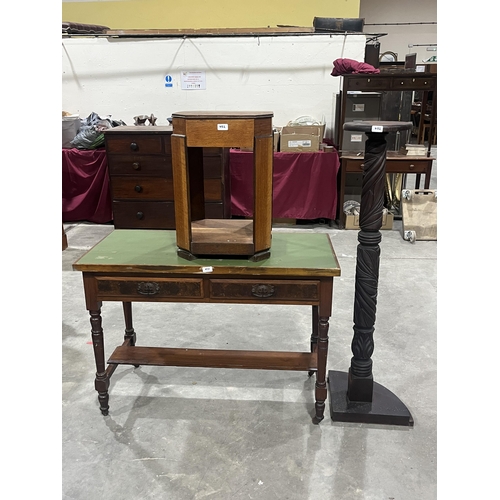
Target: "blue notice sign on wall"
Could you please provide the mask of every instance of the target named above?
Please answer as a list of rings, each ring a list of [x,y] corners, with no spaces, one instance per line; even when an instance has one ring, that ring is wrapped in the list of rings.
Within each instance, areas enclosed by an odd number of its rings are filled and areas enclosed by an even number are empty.
[[[165,87],[173,87],[172,78],[172,76],[170,75],[166,75],[165,78]]]

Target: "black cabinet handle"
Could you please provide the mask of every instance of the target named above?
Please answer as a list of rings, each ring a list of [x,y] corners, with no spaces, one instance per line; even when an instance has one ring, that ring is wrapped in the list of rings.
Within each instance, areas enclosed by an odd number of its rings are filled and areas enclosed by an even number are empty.
[[[143,219],[144,215],[143,212],[137,212],[136,216],[139,220]]]
[[[142,187],[140,185],[136,185],[134,189],[135,189],[135,191],[139,193],[142,192]]]
[[[133,142],[130,145],[130,149],[134,151],[137,151],[139,149],[137,143]]]

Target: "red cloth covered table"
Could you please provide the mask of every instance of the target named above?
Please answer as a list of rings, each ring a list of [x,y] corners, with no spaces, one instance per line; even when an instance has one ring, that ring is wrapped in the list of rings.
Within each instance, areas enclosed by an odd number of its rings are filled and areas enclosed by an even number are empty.
[[[62,222],[87,221],[98,223],[107,223],[112,221],[112,204],[110,188],[106,152],[104,148],[93,150],[81,150],[75,149],[62,149]]]
[[[340,163],[337,152],[326,153],[322,152],[294,153],[290,152],[274,153],[273,188],[273,218],[315,219],[320,218],[336,219],[337,193],[337,174]],[[231,192],[231,215],[253,216],[253,153],[236,150],[230,150]]]

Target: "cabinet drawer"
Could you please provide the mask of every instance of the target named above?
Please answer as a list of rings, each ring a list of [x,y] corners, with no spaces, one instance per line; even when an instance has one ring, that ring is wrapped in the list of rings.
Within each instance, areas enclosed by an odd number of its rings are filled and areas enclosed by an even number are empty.
[[[223,191],[223,187],[220,179],[204,179],[204,191],[205,201],[213,202],[217,202],[222,201]]]
[[[173,202],[154,202],[132,201],[113,201],[112,208],[114,225],[116,229],[175,229],[175,214]]]
[[[203,164],[204,178],[221,178],[223,170],[222,158],[219,156],[203,156]]]
[[[403,159],[399,160],[390,160],[386,161],[386,173],[425,173],[429,167],[429,163],[432,163],[432,160],[424,159]],[[345,171],[349,173],[357,172],[358,173],[363,171],[364,166],[364,162],[363,158],[358,160],[347,160],[346,163]]]
[[[288,300],[291,302],[298,303],[302,302],[310,304],[319,300],[319,281],[268,280],[264,279],[260,281],[254,280],[223,280],[211,279],[209,288],[210,290],[210,298],[214,299],[237,300],[241,300],[248,299],[249,301],[266,299],[272,302],[274,298],[281,301]]]
[[[139,177],[111,176],[111,186],[113,199],[157,200],[168,201],[173,201],[174,197],[173,190],[173,179],[150,177]]]
[[[230,214],[228,209],[228,205],[221,202],[216,202],[212,203],[205,203],[205,218],[210,219],[217,219],[230,218]]]
[[[111,175],[136,175],[140,174],[145,176],[152,175],[159,177],[165,177],[172,178],[172,164],[170,155],[164,156],[129,155],[107,154],[108,167]]]
[[[202,279],[191,279],[185,278],[181,279],[171,278],[155,278],[149,279],[128,277],[126,278],[104,278],[96,277],[98,299],[114,299],[125,300],[128,298],[138,301],[142,299],[147,300],[153,298],[159,298],[199,299],[203,297],[203,292]]]
[[[401,77],[403,78],[394,79],[393,84],[393,90],[395,90],[407,88],[411,90],[431,90],[435,88],[435,84],[436,80],[431,78],[425,77]]]
[[[105,137],[107,153],[128,154],[132,153],[139,154],[156,154],[171,153],[170,140],[170,135],[156,135],[120,134],[120,137]]]
[[[246,119],[221,118],[220,119],[190,120],[186,120],[186,134],[188,147],[213,147],[215,146],[228,148],[233,147],[253,147],[254,137],[254,119]]]
[[[395,173],[399,172],[404,173],[425,173],[432,163],[432,161],[427,159],[421,160],[410,159],[412,160],[392,160],[386,162],[386,172],[391,173]]]
[[[391,78],[381,78],[369,76],[365,77],[360,77],[352,78],[344,77],[344,82],[346,86],[346,90],[370,90],[374,89],[389,90],[391,83]]]

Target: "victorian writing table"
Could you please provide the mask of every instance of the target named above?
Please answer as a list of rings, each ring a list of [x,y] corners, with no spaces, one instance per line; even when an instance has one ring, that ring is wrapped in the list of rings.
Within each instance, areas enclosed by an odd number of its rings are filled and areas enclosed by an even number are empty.
[[[82,271],[86,304],[90,314],[91,330],[96,367],[95,385],[102,414],[107,416],[109,396],[108,391],[111,376],[119,364],[135,365],[236,368],[276,370],[301,370],[316,374],[314,424],[323,420],[327,392],[326,371],[329,319],[331,311],[334,276],[340,276],[340,268],[328,235],[317,233],[276,233],[272,235],[272,250],[270,258],[259,262],[232,258],[213,258],[188,261],[178,256],[175,231],[161,230],[115,230],[72,265],[75,270]],[[254,351],[238,350],[194,349],[138,346],[132,322],[132,302],[178,302],[312,305],[312,329],[309,352]],[[105,359],[101,309],[102,301],[122,301],[125,323],[124,343],[115,349],[106,363]],[[287,332],[276,332],[285,338]]]

